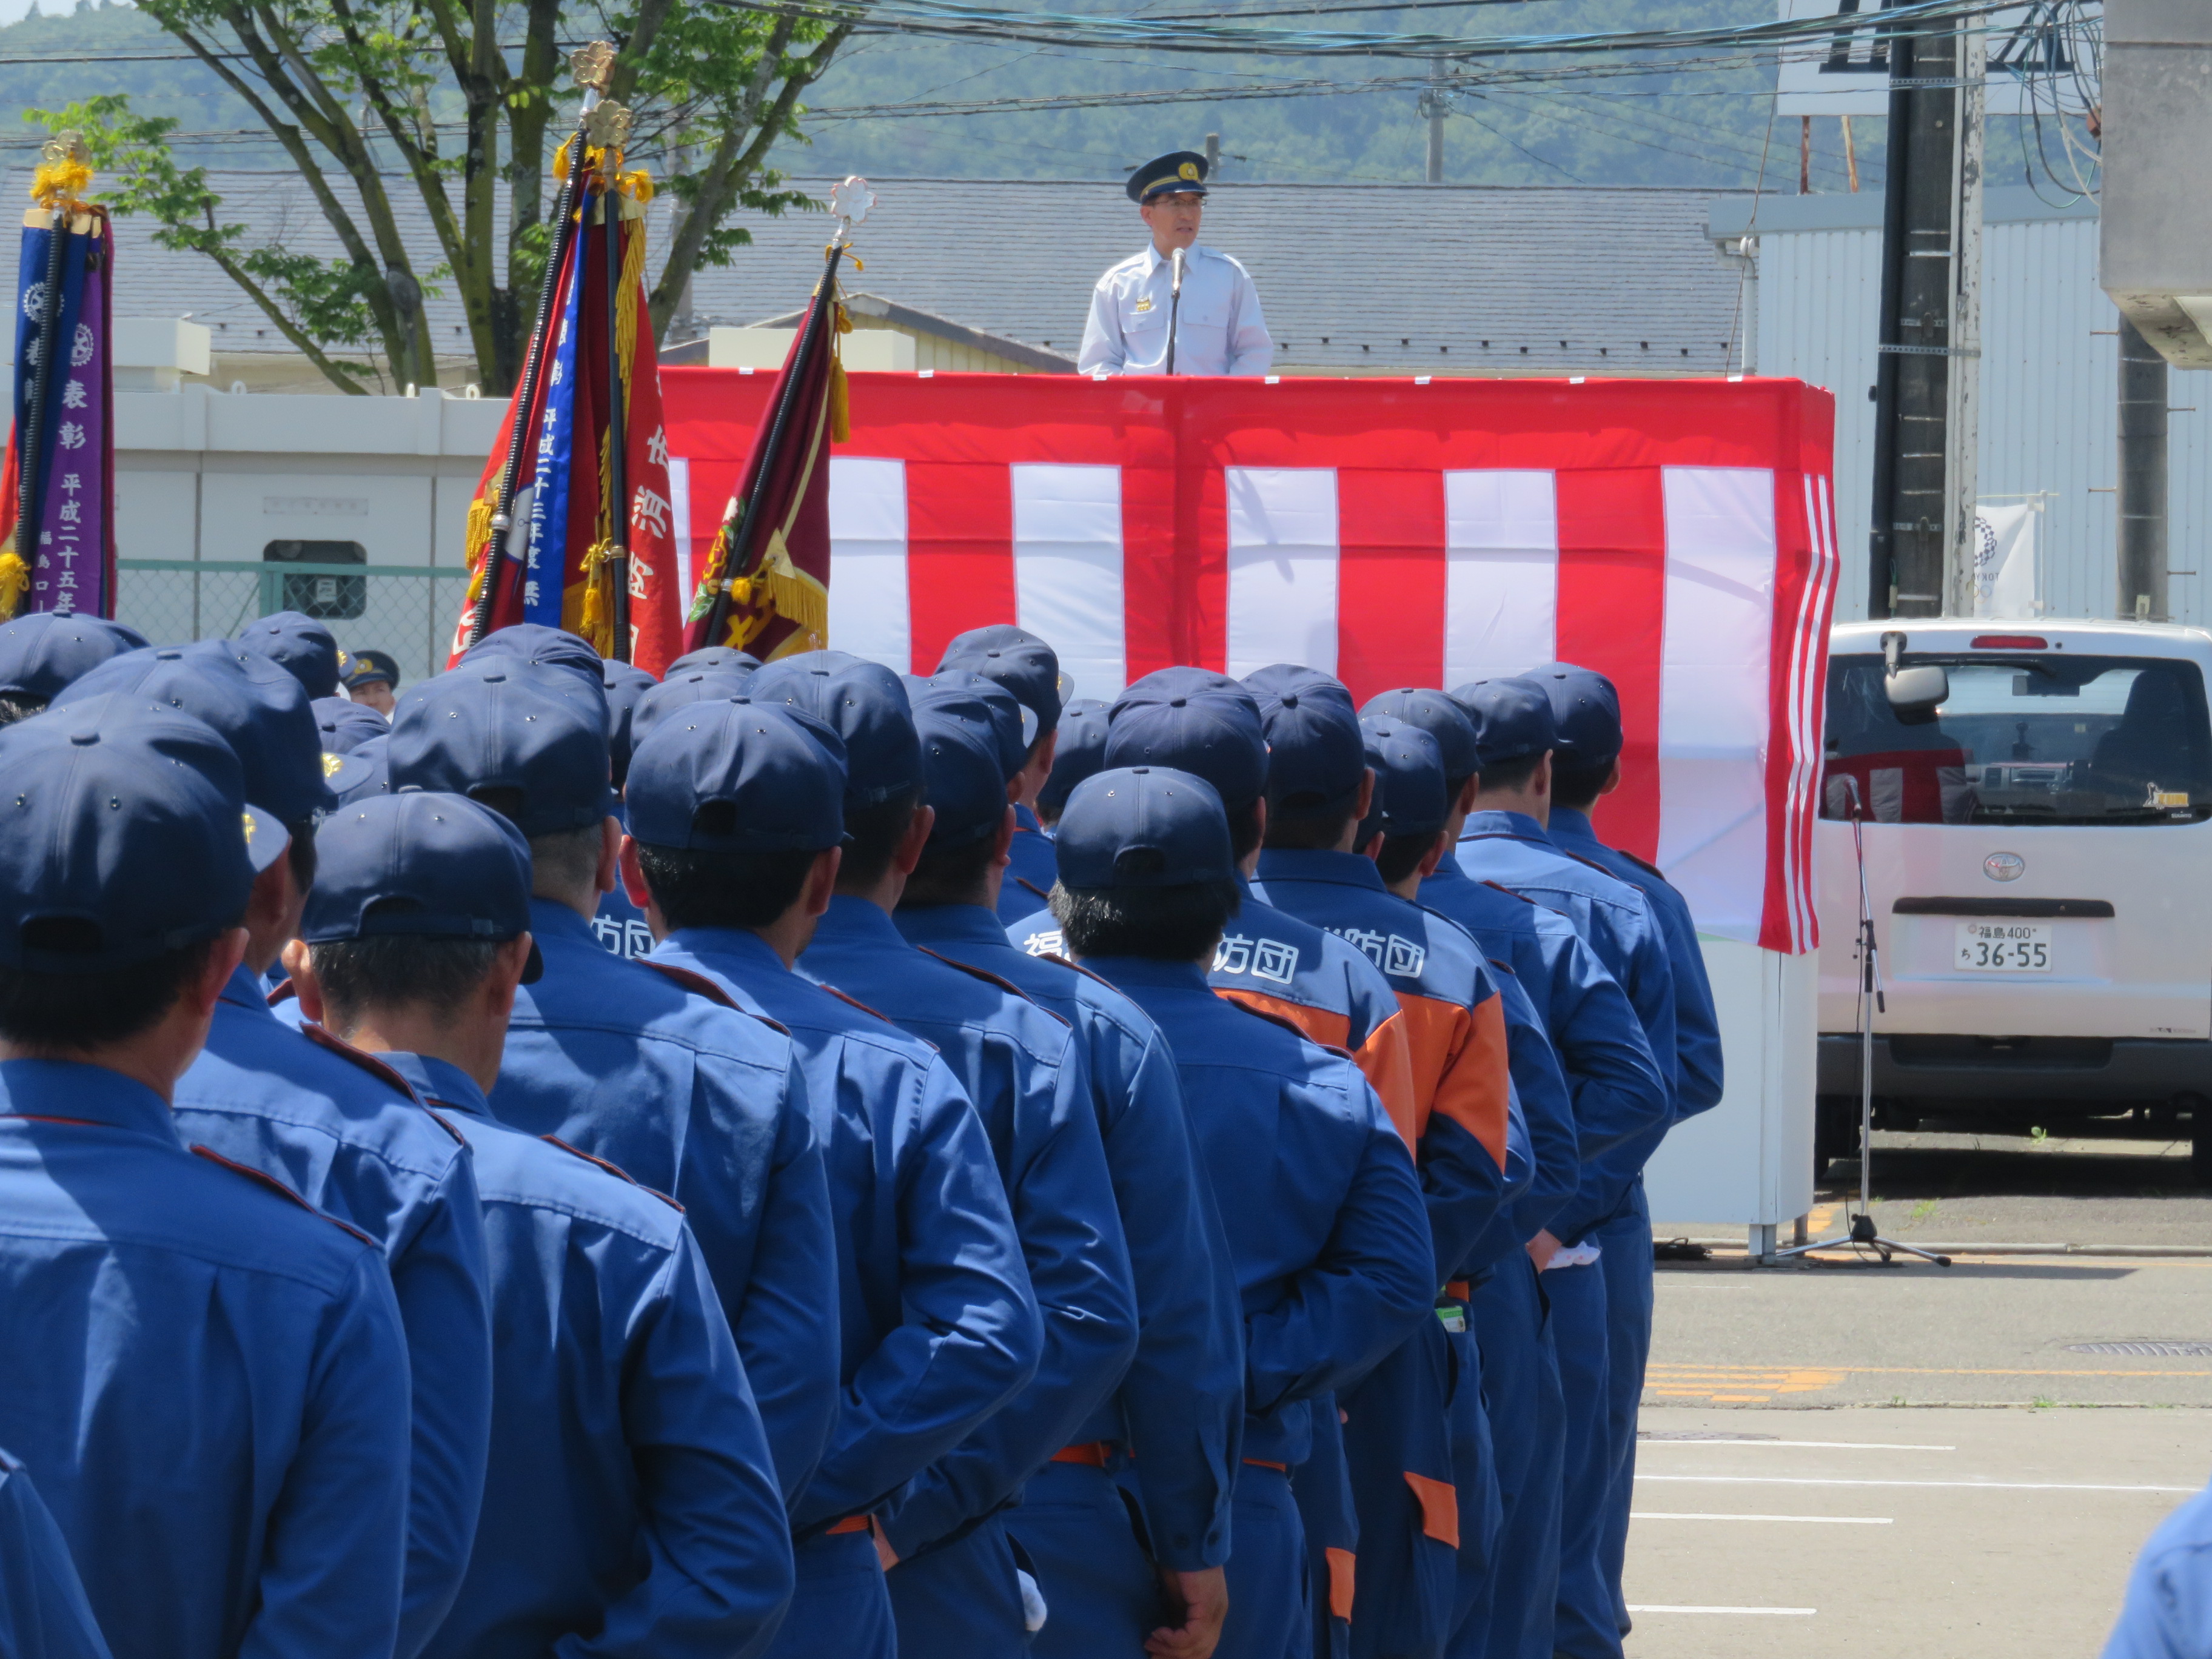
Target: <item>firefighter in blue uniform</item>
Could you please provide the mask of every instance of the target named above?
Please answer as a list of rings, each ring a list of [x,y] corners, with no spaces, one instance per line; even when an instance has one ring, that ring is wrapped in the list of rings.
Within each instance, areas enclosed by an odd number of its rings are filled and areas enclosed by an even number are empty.
[[[963,723],[926,711],[918,719],[927,793],[934,817],[928,842],[901,896],[893,920],[907,939],[949,960],[997,975],[1073,1026],[1084,1051],[1091,1097],[1129,1252],[1139,1327],[1139,1349],[1122,1382],[1030,1480],[1006,1523],[1032,1560],[1051,1613],[1031,1644],[1039,1659],[1068,1659],[1100,1651],[1137,1653],[1155,1632],[1198,1642],[1218,1633],[1224,1608],[1230,1498],[1243,1420],[1241,1316],[1237,1285],[1210,1184],[1202,1178],[1172,1059],[1152,1020],[1106,982],[1058,957],[1034,956],[1013,947],[996,915],[997,888],[1011,875],[1007,851],[1017,837],[995,747]],[[1137,1496],[1134,1510],[1124,1504],[1117,1482]]]
[[[1037,1313],[990,1145],[960,1085],[934,1051],[865,1006],[792,970],[831,896],[844,834],[842,742],[812,717],[728,697],[699,703],[639,740],[625,788],[631,829],[623,851],[624,877],[660,941],[653,959],[776,1020],[790,1030],[827,1160],[838,1244],[839,1398],[830,1445],[792,1512],[797,1575],[793,1604],[772,1652],[793,1659],[890,1659],[897,1643],[871,1516],[1021,1389],[1034,1373],[1042,1341]]]
[[[1290,1021],[1313,1041],[1347,1049],[1379,1093],[1395,1121],[1412,1121],[1411,1066],[1402,1014],[1387,979],[1358,949],[1267,904],[1248,891],[1250,869],[1256,862],[1266,825],[1267,749],[1255,696],[1237,681],[1195,668],[1172,668],[1149,674],[1125,690],[1111,712],[1107,749],[1108,766],[1158,765],[1188,770],[1208,781],[1224,803],[1238,856],[1241,908],[1208,975],[1217,991]],[[1060,943],[1056,919],[1046,911],[1012,926],[1008,935],[1025,950],[1059,951]]]
[[[909,945],[890,916],[929,836],[933,813],[922,805],[921,752],[904,688],[887,668],[828,651],[782,659],[753,676],[746,689],[756,704],[784,701],[831,726],[847,748],[846,848],[833,898],[801,960],[805,972],[859,999],[937,1048],[968,1093],[991,1140],[1043,1322],[1044,1346],[1036,1376],[1023,1395],[928,1470],[884,1514],[882,1534],[896,1560],[889,1582],[904,1658],[1021,1652],[1037,1609],[1012,1594],[1020,1570],[1000,1512],[1116,1388],[1136,1346],[1136,1311],[1124,1238],[1079,1048],[1069,1026],[1000,981]],[[1020,730],[1019,705],[993,681],[980,677],[961,694],[997,702],[996,724]],[[1000,747],[1000,792],[1005,792],[1010,755]]]
[[[2191,1497],[2166,1517],[2145,1544],[2132,1568],[2119,1617],[2102,1651],[2102,1659],[2185,1659],[2212,1650],[2212,1490]]]
[[[604,887],[617,878],[620,832],[611,810],[609,744],[599,714],[563,669],[494,656],[421,684],[401,700],[389,751],[394,787],[469,794],[511,819],[528,839],[534,867],[532,924],[547,971],[520,992],[492,1108],[501,1121],[533,1133],[553,1133],[683,1202],[738,1344],[787,1498],[799,1493],[827,1442],[835,1414],[836,1339],[818,1316],[835,1297],[836,1244],[827,1180],[798,1060],[788,1036],[664,975],[600,949],[589,919]]]
[[[603,665],[603,683],[607,695],[610,757],[613,787],[619,793],[626,777],[629,758],[635,740],[634,720],[638,703],[660,682],[641,669],[611,659]],[[635,959],[650,953],[653,942],[641,911],[632,903],[618,878],[599,898],[592,921],[594,937],[612,953]]]
[[[1433,1252],[1418,1180],[1404,1140],[1359,1069],[1279,1020],[1216,994],[1205,968],[1242,900],[1226,814],[1210,784],[1169,768],[1109,769],[1078,787],[1060,823],[1057,914],[1078,961],[1114,982],[1152,1017],[1170,1045],[1236,1267],[1245,1315],[1245,1423],[1234,1497],[1227,1618],[1218,1652],[1226,1659],[1278,1659],[1304,1646],[1310,1624],[1307,1553],[1290,1480],[1316,1441],[1311,1419],[1335,1390],[1360,1378],[1434,1316]]]
[[[240,762],[209,726],[167,707],[123,693],[60,708],[0,732],[0,758],[16,809],[0,816],[0,1438],[34,1475],[77,1565],[88,1602],[116,1659],[390,1659],[398,1628],[408,1488],[409,1358],[385,1261],[373,1241],[270,1179],[198,1145],[167,1103],[247,945],[241,921],[260,872],[283,865],[287,836],[275,818],[248,805]]]
[[[598,690],[602,701],[608,696],[605,661],[593,646],[577,634],[541,624],[520,623],[495,629],[464,652],[455,667],[486,668],[495,658],[503,663],[522,662],[567,670]]]
[[[1025,747],[1021,767],[1006,787],[1018,821],[1000,908],[1002,922],[1011,923],[1030,915],[1044,902],[1056,878],[1053,850],[1036,810],[1040,793],[1054,769],[1060,720],[1072,690],[1049,644],[1010,623],[971,629],[953,639],[939,664],[939,673],[956,671],[978,674],[1000,684],[1035,716],[1037,734]]]
[[[204,1051],[177,1085],[173,1105],[179,1134],[283,1183],[374,1237],[383,1247],[407,1334],[412,1389],[407,1575],[397,1653],[412,1659],[442,1619],[459,1585],[483,1492],[490,1403],[490,1344],[480,1208],[465,1146],[387,1067],[325,1034],[303,1035],[270,1011],[262,981],[295,931],[313,878],[314,823],[333,803],[307,695],[291,672],[227,641],[130,653],[94,670],[57,699],[56,710],[106,694],[184,710],[208,722],[240,759],[249,800],[286,826],[289,854],[260,872],[243,915],[249,938],[245,959],[224,988]]]
[[[762,665],[760,659],[736,647],[726,646],[708,646],[681,655],[669,663],[662,674],[665,680],[702,671],[730,672],[741,678],[750,675]]]
[[[1404,688],[1371,699],[1366,711],[1420,726],[1437,743],[1447,805],[1443,853],[1418,882],[1419,900],[1461,922],[1529,996],[1568,1086],[1572,1106],[1562,1114],[1523,1069],[1527,1036],[1516,1030],[1512,1060],[1538,1162],[1537,1177],[1517,1213],[1519,1245],[1532,1243],[1579,1186],[1580,1163],[1668,1119],[1668,1097],[1632,1005],[1564,915],[1462,872],[1452,849],[1474,803],[1479,761],[1474,726],[1462,707],[1439,690]],[[1485,1389],[1500,1421],[1525,1425],[1528,1432],[1501,1435],[1498,1468],[1505,1513],[1498,1564],[1463,1621],[1453,1653],[1546,1659],[1553,1653],[1561,1476],[1566,1428],[1554,1336],[1559,1310],[1547,1317],[1534,1260],[1515,1255],[1475,1291],[1474,1321],[1483,1340]],[[1552,1280],[1567,1286],[1571,1317],[1576,1280]]]
[[[1529,1177],[1525,1141],[1508,1157],[1513,1112],[1503,1004],[1474,939],[1455,926],[1389,893],[1374,860],[1353,849],[1374,803],[1376,781],[1349,694],[1338,681],[1308,670],[1279,665],[1247,678],[1261,692],[1269,747],[1268,827],[1254,890],[1272,903],[1358,946],[1387,974],[1405,1014],[1413,1063],[1415,1120],[1400,1127],[1416,1158],[1433,1237],[1440,1317],[1340,1400],[1358,1524],[1355,1607],[1349,1642],[1353,1654],[1439,1652],[1454,1620],[1462,1549],[1482,1555],[1497,1510],[1494,1470],[1479,1451],[1483,1442],[1477,1356],[1467,1328],[1469,1263],[1476,1245]],[[1464,1412],[1468,1429],[1455,1437],[1455,1417]]]
[[[1057,729],[1053,768],[1036,798],[1036,811],[1041,823],[1049,833],[1074,787],[1097,770],[1103,769],[1109,704],[1097,699],[1077,699],[1065,705]]]
[[[44,708],[70,684],[111,658],[148,645],[143,637],[123,625],[83,614],[40,611],[21,616],[0,626],[0,725],[24,718]]]
[[[1598,840],[1589,816],[1598,799],[1619,787],[1623,737],[1617,690],[1605,676],[1567,664],[1551,664],[1523,676],[1544,688],[1553,706],[1558,744],[1547,835],[1562,848],[1602,867],[1643,894],[1662,927],[1675,989],[1675,1035],[1679,1078],[1674,1113],[1676,1122],[1717,1105],[1725,1084],[1716,1008],[1696,927],[1684,897],[1656,867]],[[1624,1209],[1598,1229],[1607,1278],[1610,1335],[1629,1359],[1613,1370],[1614,1415],[1626,1414],[1630,1430],[1619,1445],[1602,1559],[1624,1634],[1630,1624],[1621,1585],[1635,1466],[1634,1419],[1650,1348],[1653,1301],[1650,1216],[1640,1173]]]
[[[1475,724],[1479,759],[1477,795],[1455,854],[1462,868],[1565,913],[1628,994],[1668,1085],[1669,1116],[1597,1158],[1585,1158],[1577,1194],[1534,1246],[1556,1279],[1547,1282],[1559,1322],[1559,1352],[1569,1432],[1562,1500],[1562,1540],[1554,1647],[1572,1659],[1619,1659],[1621,1632],[1603,1556],[1622,1436],[1632,1432],[1632,1401],[1624,1407],[1620,1378],[1641,1368],[1640,1357],[1617,1349],[1599,1229],[1627,1206],[1638,1174],[1670,1123],[1676,1079],[1672,978],[1660,929],[1641,894],[1592,864],[1559,849],[1545,834],[1556,731],[1547,696],[1532,682],[1499,678],[1461,688],[1453,694]],[[1627,1311],[1621,1328],[1634,1328],[1635,1315]]]
[[[661,719],[700,700],[721,700],[741,694],[744,673],[716,660],[679,671],[673,665],[663,681],[641,690],[624,714],[617,714],[616,694],[611,690],[609,710],[611,759],[617,789],[626,781],[628,757]],[[642,910],[632,900],[620,880],[600,898],[592,925],[598,941],[613,954],[635,959],[649,955],[655,944]],[[741,655],[730,647],[710,647],[692,654],[687,660],[709,658],[710,651]]]
[[[111,1659],[110,1650],[98,1627],[66,1544],[22,1464],[0,1449],[0,1654],[6,1659]]]
[[[517,828],[489,809],[453,794],[410,790],[337,814],[321,834],[319,875],[290,957],[304,1012],[392,1066],[468,1139],[484,1208],[495,1336],[493,1433],[488,1492],[460,1595],[426,1653],[448,1659],[526,1659],[570,1648],[716,1659],[760,1653],[774,1633],[791,1591],[790,1545],[777,1474],[728,1324],[680,1205],[578,1148],[499,1123],[489,1105],[516,991],[545,966],[532,938],[533,851]]]

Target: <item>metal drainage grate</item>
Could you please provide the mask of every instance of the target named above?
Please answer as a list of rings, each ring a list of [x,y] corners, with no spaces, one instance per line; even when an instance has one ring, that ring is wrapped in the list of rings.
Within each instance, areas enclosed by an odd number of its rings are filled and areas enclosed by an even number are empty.
[[[1750,1433],[1686,1431],[1639,1431],[1637,1437],[1640,1441],[1662,1442],[1771,1442],[1779,1437],[1773,1435]]]
[[[2146,1340],[2068,1344],[2065,1351],[2092,1355],[2145,1357],[2183,1357],[2197,1358],[2212,1356],[2212,1340]]]

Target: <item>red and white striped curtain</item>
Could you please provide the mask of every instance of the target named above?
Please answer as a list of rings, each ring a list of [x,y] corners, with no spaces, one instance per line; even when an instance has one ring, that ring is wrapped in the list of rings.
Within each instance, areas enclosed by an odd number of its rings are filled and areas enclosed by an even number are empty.
[[[1105,697],[1151,669],[1187,662],[1240,674],[1277,661],[1333,671],[1361,698],[1400,684],[1449,687],[1560,658],[1606,672],[1620,689],[1627,736],[1623,787],[1600,803],[1600,833],[1667,870],[1706,932],[1796,953],[1817,943],[1809,883],[1826,646],[1837,567],[1830,477],[1833,399],[1795,380],[1188,380],[854,374],[852,438],[831,463],[830,644],[912,672],[928,672],[953,635],[986,623],[1015,621],[1054,644],[1079,696]],[[773,379],[731,370],[664,370],[677,516],[704,556]]]

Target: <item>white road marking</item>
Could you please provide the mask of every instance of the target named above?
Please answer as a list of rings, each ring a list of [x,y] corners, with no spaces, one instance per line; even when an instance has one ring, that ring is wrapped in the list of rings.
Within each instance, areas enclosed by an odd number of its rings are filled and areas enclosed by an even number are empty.
[[[1772,1515],[1631,1511],[1632,1520],[1670,1521],[1707,1521],[1841,1524],[1893,1524],[1893,1518],[1796,1515]]]
[[[1813,1616],[1818,1609],[1805,1607],[1769,1607],[1711,1606],[1665,1606],[1649,1604],[1628,1604],[1628,1611],[1633,1613],[1665,1613],[1765,1616]]]
[[[1638,1481],[1690,1483],[1780,1485],[1799,1486],[1896,1487],[2028,1491],[2071,1491],[2158,1493],[2194,1493],[2203,1490],[2202,1486],[2114,1485],[2081,1483],[2024,1483],[1984,1480],[1961,1481],[1663,1474],[1648,1474],[1639,1469]]]
[[[1878,1443],[1834,1443],[1787,1440],[1737,1439],[1717,1438],[1707,1440],[1638,1439],[1638,1448],[1655,1445],[1803,1448],[1818,1449],[1877,1449],[1906,1451],[1950,1452],[1958,1449],[1953,1446]]]

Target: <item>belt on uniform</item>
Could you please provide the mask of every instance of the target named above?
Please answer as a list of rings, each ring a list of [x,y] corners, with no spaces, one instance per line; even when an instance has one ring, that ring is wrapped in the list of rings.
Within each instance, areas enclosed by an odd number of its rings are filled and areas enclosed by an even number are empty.
[[[827,1535],[836,1535],[866,1532],[871,1528],[871,1517],[864,1514],[849,1516],[837,1522],[827,1529]]]
[[[1246,1457],[1241,1461],[1247,1465],[1268,1468],[1286,1474],[1290,1474],[1290,1468],[1286,1463],[1258,1458]]]
[[[1471,1299],[1474,1288],[1473,1283],[1469,1279],[1462,1278],[1447,1281],[1443,1287],[1443,1292],[1446,1297],[1464,1301]]]
[[[1055,1453],[1049,1461],[1054,1462],[1077,1464],[1103,1468],[1108,1467],[1114,1448],[1112,1443],[1102,1441],[1066,1445]]]

